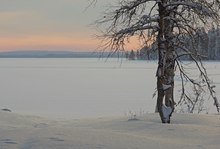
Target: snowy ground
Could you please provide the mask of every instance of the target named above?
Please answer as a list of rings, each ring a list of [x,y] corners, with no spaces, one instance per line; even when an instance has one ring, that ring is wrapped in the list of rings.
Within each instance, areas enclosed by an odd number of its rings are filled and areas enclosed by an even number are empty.
[[[220,149],[220,119],[219,115],[212,114],[208,115],[174,114],[170,124],[161,124],[160,119],[158,114],[146,114],[154,111],[155,105],[155,99],[151,99],[155,86],[155,80],[156,62],[136,61],[126,61],[121,64],[118,60],[100,61],[96,59],[0,59],[0,101],[1,105],[0,109],[5,108],[11,109],[12,113],[0,111],[0,149],[106,149],[178,149]],[[220,92],[219,81],[220,83],[220,63],[216,62],[206,63],[211,78],[214,79],[217,86],[217,93]],[[176,77],[176,87],[178,92],[178,74]],[[138,120],[127,120],[134,117],[135,113]]]
[[[220,122],[219,115],[201,115],[175,114],[173,118],[172,124],[161,124],[158,117],[158,114],[150,114],[144,115],[137,121],[128,121],[127,119],[118,117],[118,118],[87,119],[83,120],[76,120],[60,121],[44,119],[39,117],[27,116],[4,112],[0,112],[0,117],[1,121],[0,126],[0,148],[3,149],[147,149],[178,149],[220,149],[220,144],[219,140],[220,136]]]

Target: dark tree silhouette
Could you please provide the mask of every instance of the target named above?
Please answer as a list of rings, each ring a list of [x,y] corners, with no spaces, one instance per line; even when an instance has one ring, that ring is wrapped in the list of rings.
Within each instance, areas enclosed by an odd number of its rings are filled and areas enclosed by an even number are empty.
[[[143,47],[153,42],[157,44],[158,58],[158,66],[156,74],[157,78],[157,106],[161,119],[162,123],[169,123],[171,114],[174,110],[175,105],[174,98],[174,71],[178,72],[182,81],[182,91],[181,98],[178,100],[177,105],[186,104],[191,108],[195,109],[195,105],[188,93],[186,91],[186,84],[190,83],[196,93],[200,93],[200,91],[208,91],[214,101],[214,103],[219,113],[219,104],[215,94],[214,87],[211,83],[205,68],[201,60],[203,55],[198,52],[197,40],[196,36],[195,36],[199,29],[209,30],[213,25],[216,26],[219,24],[219,16],[220,0],[120,0],[116,6],[110,6],[106,11],[102,18],[96,22],[99,25],[104,26],[105,29],[101,37],[105,40],[104,48],[109,48],[114,51],[119,51],[124,50],[124,46],[134,35],[146,45],[141,45]],[[195,78],[191,77],[186,71],[180,57],[187,55],[193,61],[199,72],[199,77]],[[163,108],[163,104],[164,100],[166,107],[172,109],[168,117],[166,117]]]
[[[135,55],[134,50],[131,50],[130,54],[129,55],[129,60],[135,60]]]

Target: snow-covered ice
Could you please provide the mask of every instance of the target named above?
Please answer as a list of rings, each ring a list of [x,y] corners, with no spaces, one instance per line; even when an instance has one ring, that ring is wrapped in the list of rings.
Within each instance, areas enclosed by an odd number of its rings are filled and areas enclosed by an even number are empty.
[[[1,108],[7,108],[17,113],[35,115],[46,117],[63,118],[92,118],[114,116],[120,116],[129,115],[130,112],[138,114],[146,112],[151,113],[155,110],[156,99],[152,97],[156,87],[156,71],[157,61],[129,61],[118,59],[101,59],[74,59],[70,58],[62,59],[31,59],[13,58],[9,59],[5,58],[0,60],[0,97]],[[214,80],[216,85],[217,97],[219,97],[220,87],[219,88],[220,80],[220,62],[207,62],[206,64],[210,78]],[[180,81],[177,73],[176,72],[175,83],[175,93],[179,93]],[[186,67],[191,71],[193,75],[197,75],[194,68],[186,64]],[[209,111],[216,111],[211,100],[210,99]],[[175,98],[179,98],[179,94],[175,94]]]
[[[0,100],[1,104],[1,108],[8,108],[15,112],[19,113],[51,117],[81,118],[124,115],[130,111],[134,111],[139,112],[143,110],[146,112],[154,112],[154,107],[155,99],[152,99],[152,95],[155,89],[155,70],[154,66],[157,63],[143,61],[139,62],[123,61],[122,64],[120,59],[104,59],[100,60],[95,58],[93,59],[73,59],[0,59],[0,92],[1,96]]]

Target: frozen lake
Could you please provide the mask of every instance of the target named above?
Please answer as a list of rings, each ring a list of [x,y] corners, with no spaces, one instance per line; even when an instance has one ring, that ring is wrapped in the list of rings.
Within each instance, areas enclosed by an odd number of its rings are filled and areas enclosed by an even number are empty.
[[[12,58],[2,58],[0,61],[0,109],[4,108],[8,108],[15,112],[25,114],[38,115],[48,117],[83,118],[90,118],[112,116],[123,116],[130,111],[135,112],[154,112],[156,99],[152,99],[152,94],[154,93],[156,86],[156,79],[155,75],[157,62],[153,61],[129,61],[118,59],[108,59],[107,61],[98,59],[70,59],[65,58],[63,59],[38,59],[20,58],[16,59]],[[217,90],[219,90],[220,77],[220,63],[216,62],[208,62],[206,64],[210,74],[210,78],[215,79],[217,86]]]

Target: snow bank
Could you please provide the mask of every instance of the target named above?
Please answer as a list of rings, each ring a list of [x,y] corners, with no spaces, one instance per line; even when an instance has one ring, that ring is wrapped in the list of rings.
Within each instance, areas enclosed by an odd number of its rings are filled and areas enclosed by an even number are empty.
[[[86,119],[82,120],[78,119],[65,121],[43,119],[39,117],[18,115],[13,113],[0,112],[0,149],[76,149],[147,149],[162,149],[166,148],[173,149],[179,148],[184,149],[198,149],[202,148],[219,149],[220,145],[219,139],[220,137],[220,122],[219,115],[201,115],[179,114],[174,114],[171,124],[160,124],[159,114],[147,114],[135,121],[129,121],[125,118],[112,118]]]

